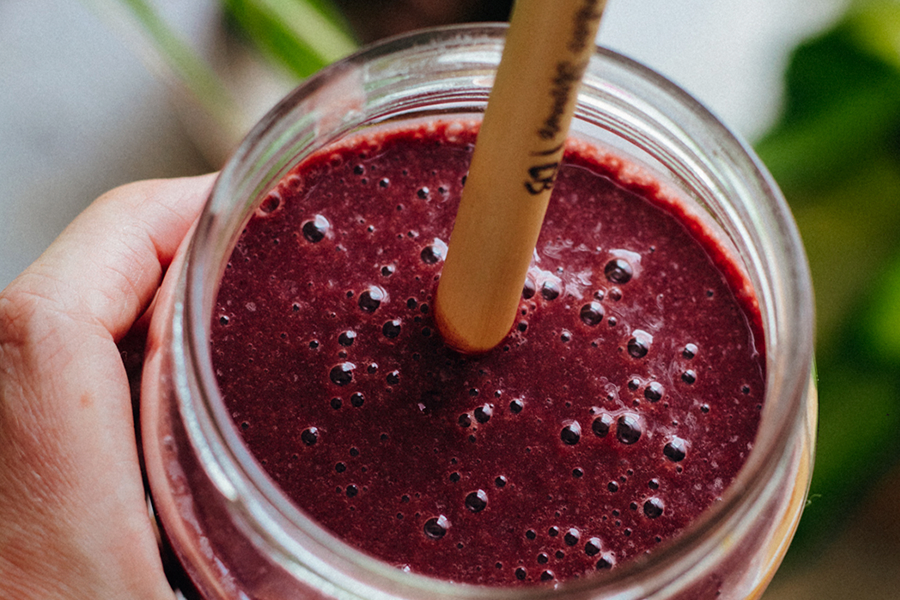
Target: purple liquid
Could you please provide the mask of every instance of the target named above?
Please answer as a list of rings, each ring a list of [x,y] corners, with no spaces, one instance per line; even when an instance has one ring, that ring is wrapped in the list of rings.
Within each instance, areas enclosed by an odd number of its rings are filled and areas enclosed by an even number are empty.
[[[475,129],[452,123],[362,137],[310,158],[269,195],[243,233],[223,278],[213,323],[213,362],[223,397],[248,447],[279,486],[320,524],[357,549],[414,572],[465,583],[508,585],[560,581],[605,571],[650,551],[677,535],[722,495],[747,458],[756,433],[765,385],[760,316],[747,280],[705,229],[651,179],[633,177],[629,164],[577,144],[567,150],[512,332],[498,348],[480,357],[464,357],[443,346],[430,309],[475,137]]]

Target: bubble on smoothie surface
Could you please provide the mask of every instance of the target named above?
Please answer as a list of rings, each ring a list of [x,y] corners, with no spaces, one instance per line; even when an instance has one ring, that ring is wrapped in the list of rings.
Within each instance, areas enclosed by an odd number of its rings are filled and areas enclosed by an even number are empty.
[[[394,319],[384,323],[382,328],[382,332],[385,338],[394,339],[400,335],[402,323],[400,319]]]
[[[358,305],[364,312],[371,313],[376,311],[384,300],[386,296],[385,290],[378,286],[370,286],[359,295],[358,301]]]
[[[602,548],[602,544],[600,539],[596,537],[592,537],[585,543],[584,550],[585,554],[592,557],[597,555],[601,552]]]
[[[343,332],[339,336],[338,341],[341,346],[348,347],[352,345],[357,336],[356,332],[352,330],[348,330]]]
[[[578,421],[571,421],[562,428],[560,435],[561,440],[568,445],[575,445],[580,441],[581,435],[581,427]]]
[[[421,251],[420,256],[421,260],[426,264],[435,264],[445,259],[448,247],[446,243],[436,237],[431,244],[427,246]]]
[[[335,384],[339,386],[347,386],[353,379],[353,371],[356,367],[354,363],[348,362],[344,362],[337,365],[332,368],[329,374],[330,380]]]
[[[610,552],[607,552],[602,554],[600,558],[597,562],[595,566],[597,570],[602,570],[611,569],[615,565],[616,561],[614,554]]]
[[[658,402],[662,398],[664,391],[663,386],[659,383],[655,381],[651,381],[644,390],[644,397],[648,400],[652,402]]]
[[[331,226],[327,218],[321,215],[316,215],[312,219],[304,222],[301,227],[301,230],[305,239],[312,243],[317,243],[323,240],[330,230]]]
[[[465,505],[468,510],[475,513],[480,512],[486,508],[488,500],[487,494],[483,490],[479,489],[468,494],[465,500]]]
[[[687,444],[685,440],[674,436],[664,447],[663,452],[664,456],[673,462],[680,462],[686,457],[687,449]]]
[[[317,427],[310,427],[305,429],[301,433],[301,440],[304,444],[308,446],[312,446],[317,443],[319,433]]]
[[[580,310],[580,318],[582,322],[589,326],[595,326],[602,322],[605,313],[603,306],[599,302],[593,301],[585,305]]]
[[[545,280],[541,287],[541,296],[547,300],[554,300],[560,296],[561,292],[561,286],[559,282],[552,280]]]
[[[622,443],[628,445],[636,443],[640,438],[642,434],[642,428],[640,418],[634,414],[624,414],[619,417],[617,421],[616,432],[617,439]]]
[[[492,417],[494,408],[492,404],[484,404],[484,405],[477,407],[473,412],[475,418],[478,423],[483,424],[488,422]]]
[[[664,511],[664,504],[658,497],[651,497],[644,502],[643,511],[648,518],[655,519],[662,515]]]
[[[642,330],[635,330],[627,343],[628,354],[637,359],[643,358],[648,354],[653,338],[650,334]]]
[[[258,212],[263,215],[267,215],[271,214],[281,207],[282,203],[282,199],[279,193],[273,191],[268,194],[259,205]]]
[[[614,423],[612,416],[608,414],[602,414],[595,418],[592,423],[592,430],[595,435],[599,437],[606,437]]]
[[[533,298],[536,292],[536,285],[534,281],[531,277],[526,277],[523,287],[522,295],[524,299],[529,299]]]
[[[604,268],[604,273],[608,281],[617,284],[623,284],[627,283],[632,279],[633,273],[633,268],[627,261],[621,258],[617,258],[608,262]]]
[[[443,538],[446,534],[450,526],[449,521],[445,515],[440,515],[437,517],[432,517],[426,521],[423,528],[425,534],[428,538],[437,540]]]

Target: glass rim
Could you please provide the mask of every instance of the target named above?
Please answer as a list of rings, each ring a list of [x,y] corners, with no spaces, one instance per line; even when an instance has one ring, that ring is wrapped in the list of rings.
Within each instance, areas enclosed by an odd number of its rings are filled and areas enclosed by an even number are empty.
[[[767,402],[775,392],[782,399],[778,414],[765,414],[750,457],[718,503],[710,507],[697,522],[646,558],[635,559],[606,575],[563,582],[555,589],[539,585],[511,588],[454,584],[426,576],[409,574],[355,550],[304,515],[268,478],[241,441],[221,399],[213,370],[208,341],[212,306],[210,299],[228,255],[207,250],[223,246],[214,239],[221,233],[223,213],[236,207],[233,190],[242,175],[242,164],[266,145],[278,140],[278,126],[290,109],[313,95],[334,78],[384,56],[411,53],[443,44],[477,41],[501,48],[507,26],[501,24],[440,27],[391,38],[367,47],[317,73],[292,92],[265,116],[244,140],[220,174],[202,214],[188,252],[185,273],[184,332],[188,349],[185,368],[199,374],[192,386],[199,394],[199,402],[187,408],[192,414],[190,434],[199,435],[216,450],[203,456],[208,467],[239,479],[221,483],[241,506],[246,518],[260,528],[260,537],[290,555],[294,542],[302,540],[370,576],[374,571],[384,589],[400,585],[446,597],[542,597],[569,589],[573,594],[632,591],[639,596],[648,570],[658,573],[687,568],[727,533],[750,509],[753,499],[764,493],[768,478],[783,459],[792,435],[802,424],[813,353],[812,335],[782,335],[785,326],[812,325],[812,292],[804,251],[783,196],[750,148],[695,99],[666,78],[639,63],[610,50],[598,48],[591,61],[586,82],[593,76],[603,79],[604,69],[614,68],[626,73],[641,85],[656,89],[669,101],[700,122],[721,142],[767,200],[762,225],[774,225],[783,237],[780,247],[762,247],[759,260],[769,260],[773,252],[787,253],[787,264],[776,263],[777,290],[766,289],[768,308],[760,307],[763,316],[767,353]],[[789,363],[775,364],[775,343],[781,357],[787,352]],[[245,490],[260,492],[263,500],[246,497]],[[769,339],[772,332],[787,339]],[[330,568],[322,562],[312,570]]]

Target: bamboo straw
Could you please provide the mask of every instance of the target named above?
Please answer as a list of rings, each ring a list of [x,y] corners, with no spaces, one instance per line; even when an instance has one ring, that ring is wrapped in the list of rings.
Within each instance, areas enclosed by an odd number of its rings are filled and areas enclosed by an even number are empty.
[[[437,291],[435,314],[438,328],[448,344],[464,353],[482,353],[494,347],[507,335],[514,320],[525,279],[557,173],[576,102],[578,88],[591,53],[606,0],[516,0],[502,57],[479,133]]]

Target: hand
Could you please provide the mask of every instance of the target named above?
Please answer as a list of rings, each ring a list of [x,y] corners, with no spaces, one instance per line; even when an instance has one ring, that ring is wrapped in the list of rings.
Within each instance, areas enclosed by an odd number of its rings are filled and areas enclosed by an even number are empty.
[[[33,265],[0,293],[0,599],[113,599],[172,600],[175,596],[165,578],[154,532],[149,518],[139,464],[128,379],[117,344],[148,309],[167,266],[199,212],[212,183],[211,175],[197,178],[140,182],[118,188],[102,196],[80,215]]]

